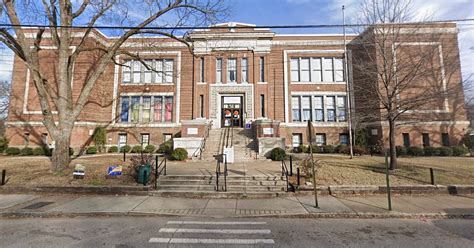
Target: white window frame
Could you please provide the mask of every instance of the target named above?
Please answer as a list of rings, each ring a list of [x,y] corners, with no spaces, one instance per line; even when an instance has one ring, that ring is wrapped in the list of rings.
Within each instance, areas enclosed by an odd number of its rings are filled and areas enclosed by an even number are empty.
[[[241,61],[241,82],[243,83],[247,83],[248,81],[248,59],[246,58],[242,58]],[[245,60],[245,64],[244,62]]]
[[[223,62],[222,58],[216,58],[216,82],[218,83],[222,83],[222,74]]]
[[[227,83],[236,83],[237,81],[237,59],[235,58],[228,58],[227,61]],[[235,78],[232,82],[230,77],[231,71],[233,71],[235,76]],[[231,60],[233,64],[231,68]]]

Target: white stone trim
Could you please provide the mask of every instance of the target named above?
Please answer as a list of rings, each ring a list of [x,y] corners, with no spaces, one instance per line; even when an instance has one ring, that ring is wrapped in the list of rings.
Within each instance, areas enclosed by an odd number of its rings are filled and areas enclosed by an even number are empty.
[[[397,120],[396,125],[413,126],[435,125],[470,125],[470,121],[429,121],[425,122],[421,121],[398,121]],[[364,125],[372,125],[387,126],[389,125],[388,121],[378,121],[374,122],[370,122],[362,123]]]
[[[315,95],[319,96],[320,95],[329,95],[334,96],[332,95],[341,96],[345,96],[347,95],[346,91],[292,91],[291,94],[292,96],[307,95]]]
[[[320,85],[331,84],[340,85],[344,85],[347,83],[343,81],[344,82],[291,82],[292,85]]]
[[[310,122],[312,123],[314,127],[348,127],[348,122],[346,121],[344,122]],[[282,127],[307,127],[307,122],[291,122],[289,123],[282,123]]]
[[[78,121],[76,122],[75,122],[74,126],[90,126],[95,127],[95,126],[118,127],[140,128],[155,127],[178,127],[182,126],[180,124],[172,123],[147,123],[143,124],[129,123],[120,123],[112,124],[105,122],[92,122],[82,121]],[[44,126],[44,124],[40,121],[9,121],[5,123],[6,125],[15,126]],[[59,122],[55,122],[56,126]]]
[[[120,96],[174,96],[174,92],[127,92],[125,93],[120,93]]]

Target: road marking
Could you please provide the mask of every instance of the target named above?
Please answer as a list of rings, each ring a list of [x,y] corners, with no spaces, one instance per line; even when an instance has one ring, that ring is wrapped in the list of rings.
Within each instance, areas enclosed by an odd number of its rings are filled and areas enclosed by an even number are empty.
[[[167,224],[183,224],[202,225],[263,225],[267,223],[265,222],[216,222],[198,221],[168,221]]]
[[[180,244],[242,244],[246,245],[257,244],[273,244],[275,243],[273,239],[198,239],[178,238],[150,238],[149,242],[152,243],[157,243]]]
[[[206,233],[227,234],[270,234],[272,230],[266,229],[197,229],[175,228],[162,228],[158,231],[160,232],[167,233]]]

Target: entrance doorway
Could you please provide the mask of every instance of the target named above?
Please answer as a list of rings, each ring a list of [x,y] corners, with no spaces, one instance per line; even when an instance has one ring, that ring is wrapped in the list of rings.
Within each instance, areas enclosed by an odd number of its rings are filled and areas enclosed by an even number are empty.
[[[243,97],[241,96],[222,96],[221,101],[221,127],[226,127],[230,126],[239,127],[243,127],[243,114],[242,116],[243,108]]]

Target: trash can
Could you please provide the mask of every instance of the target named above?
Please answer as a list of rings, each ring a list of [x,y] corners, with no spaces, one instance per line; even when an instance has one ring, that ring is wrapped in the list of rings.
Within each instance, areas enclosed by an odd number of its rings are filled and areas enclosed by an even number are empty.
[[[142,184],[149,181],[150,176],[151,172],[151,165],[143,165],[139,167],[138,175],[137,180],[138,183],[142,183]],[[145,174],[146,172],[146,176],[145,178]]]

